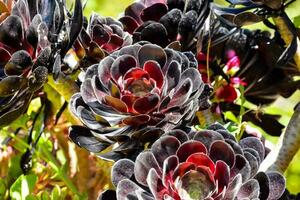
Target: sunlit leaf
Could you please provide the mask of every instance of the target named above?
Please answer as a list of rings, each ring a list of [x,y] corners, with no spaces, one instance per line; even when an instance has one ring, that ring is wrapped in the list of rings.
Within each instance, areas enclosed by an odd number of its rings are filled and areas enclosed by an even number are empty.
[[[29,174],[31,175],[22,175],[14,182],[10,188],[10,195],[12,199],[13,200],[26,200],[26,198],[32,191],[35,186],[36,183],[38,178],[37,175],[33,174]]]
[[[298,17],[295,17],[293,21],[295,26],[298,27],[300,27],[300,16],[296,16]]]

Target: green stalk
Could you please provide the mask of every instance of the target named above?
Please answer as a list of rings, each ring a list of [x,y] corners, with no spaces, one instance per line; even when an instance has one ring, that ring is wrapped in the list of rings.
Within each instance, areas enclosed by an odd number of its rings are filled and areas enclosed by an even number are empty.
[[[20,144],[26,148],[31,148],[30,145],[25,142],[14,134],[12,133],[11,132],[10,137],[14,139]]]

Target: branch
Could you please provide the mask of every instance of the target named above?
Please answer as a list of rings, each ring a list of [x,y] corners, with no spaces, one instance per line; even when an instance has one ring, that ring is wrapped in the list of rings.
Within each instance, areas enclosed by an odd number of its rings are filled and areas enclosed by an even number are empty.
[[[295,111],[292,117],[289,122],[284,134],[282,134],[277,145],[276,145],[275,149],[270,152],[266,159],[262,163],[260,171],[278,171],[282,173],[286,170],[295,155],[299,149],[300,147],[300,102],[299,102],[295,109]]]

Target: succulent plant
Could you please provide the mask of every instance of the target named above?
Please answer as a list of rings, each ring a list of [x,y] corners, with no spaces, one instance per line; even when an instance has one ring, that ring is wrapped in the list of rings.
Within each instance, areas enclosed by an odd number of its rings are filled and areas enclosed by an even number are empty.
[[[293,61],[283,64],[278,64],[277,61],[284,50],[284,43],[277,37],[270,38],[270,32],[264,31],[252,31],[245,29],[239,29],[234,32],[236,33],[230,33],[229,28],[222,26],[214,29],[215,31],[212,36],[212,46],[209,53],[210,57],[210,66],[212,70],[209,77],[211,82],[215,80],[215,76],[221,75],[228,83],[233,81],[229,79],[234,77],[234,82],[239,81],[239,83],[245,86],[245,92],[244,96],[253,103],[258,105],[271,103],[275,101],[279,95],[286,97],[288,97],[296,91],[299,88],[300,84],[295,78],[299,74]],[[199,67],[200,72],[206,75],[206,57],[201,53],[198,55]],[[223,37],[227,38],[220,41],[218,38],[222,38]],[[224,66],[222,70],[220,70],[220,66]],[[220,60],[220,62],[213,62],[216,60]],[[283,88],[288,88],[288,90],[284,90]],[[204,80],[208,80],[207,76]],[[202,44],[205,46],[208,44]]]
[[[48,69],[46,68],[46,64],[51,52],[49,45],[48,38],[45,31],[47,27],[46,23],[42,20],[42,15],[34,15],[34,17],[30,16],[29,6],[27,1],[20,0],[14,4],[10,15],[0,23],[0,50],[1,54],[0,69],[0,99],[1,103],[0,110],[0,126],[6,125],[14,120],[25,111],[33,95],[33,93],[39,89],[47,79]]]
[[[84,27],[81,31],[79,37],[73,46],[73,50],[76,55],[75,59],[79,61],[78,66],[84,69],[93,64],[99,63],[105,56],[125,46],[132,44],[132,36],[128,33],[123,30],[124,29],[122,23],[110,17],[102,17],[94,13],[90,17],[89,23],[85,22]],[[69,54],[70,56],[73,54]]]
[[[209,81],[214,84],[213,102],[217,102],[219,107],[223,111],[230,111],[239,116],[240,106],[234,103],[234,100],[238,98],[238,94],[235,85],[244,86],[243,96],[249,101],[259,106],[265,106],[275,101],[279,96],[290,97],[294,92],[300,88],[300,82],[296,77],[300,75],[293,61],[283,62],[278,62],[279,58],[283,55],[285,45],[276,32],[273,38],[268,31],[251,30],[239,28],[239,29],[224,24],[217,20],[213,26],[212,31],[203,38],[211,38],[210,50],[207,52],[208,43],[203,42],[203,52],[198,52],[197,60],[199,64],[198,68],[203,76],[204,81],[208,80],[207,74],[210,74]],[[244,121],[250,121],[264,129],[269,134],[276,136],[280,135],[284,126],[278,122],[279,115],[272,115],[248,110],[243,118]],[[207,54],[209,54],[209,73],[207,73]]]
[[[99,64],[93,65],[87,69],[83,83],[82,82],[80,93],[75,94],[70,101],[71,111],[81,120],[85,127],[73,126],[70,131],[70,138],[78,145],[92,152],[100,152],[117,142],[119,146],[109,152],[100,156],[104,158],[116,160],[122,157],[131,157],[137,152],[144,148],[144,145],[153,143],[155,139],[159,137],[163,129],[169,129],[190,123],[194,116],[195,111],[199,109],[206,109],[209,105],[208,100],[210,91],[210,87],[202,82],[201,76],[197,69],[197,63],[193,55],[189,52],[179,52],[168,48],[164,49],[156,45],[147,43],[145,44],[137,44],[124,47],[103,59]]]
[[[206,130],[187,133],[179,129],[170,131],[166,133],[152,145],[150,149],[139,154],[134,162],[128,159],[122,159],[115,163],[112,170],[112,181],[116,187],[116,199],[120,200],[127,199],[135,199],[146,200],[155,199],[160,200],[164,199],[189,200],[212,199],[279,199],[285,190],[285,180],[283,176],[276,172],[258,172],[259,165],[265,157],[265,148],[261,141],[255,137],[248,137],[237,142],[233,136],[220,124],[213,124]],[[105,200],[105,196],[113,197],[113,192],[109,191],[102,194],[101,198]]]
[[[63,58],[65,51],[74,41],[76,34],[81,27],[65,19],[63,3],[52,0],[41,0],[37,1],[23,0],[14,1],[10,14],[0,24],[0,54],[1,58],[0,63],[0,127],[8,124],[17,119],[20,115],[24,113],[28,106],[32,97],[39,91],[47,80],[48,73],[56,71],[60,73],[60,69],[54,69],[54,63],[60,52]],[[75,9],[80,10],[81,5],[79,0],[77,0]],[[80,14],[77,13],[76,18],[79,24]]]
[[[296,90],[300,88],[300,81],[295,79],[299,74],[293,61],[283,64],[278,64],[277,61],[284,50],[284,43],[277,37],[271,38],[269,32],[265,31],[252,31],[245,29],[240,29],[226,40],[213,47],[212,47],[210,55],[222,60],[223,63],[230,61],[229,54],[233,54],[239,58],[240,62],[239,68],[234,75],[246,83],[244,96],[250,101],[258,105],[267,104],[271,103],[277,99],[279,95],[284,97],[288,97],[293,94]],[[215,33],[215,38],[225,36],[230,31],[224,27],[220,27]]]
[[[133,38],[134,42],[145,40],[164,47],[175,41],[180,41],[181,47],[183,51],[195,49],[196,39],[200,36],[200,31],[210,11],[209,6],[210,1],[188,0],[141,0],[136,2],[135,2],[126,8],[124,15],[120,20],[124,25],[126,31],[133,34]]]
[[[285,48],[277,58],[276,63],[277,66],[288,64],[286,63],[290,61],[294,60],[297,65],[299,65],[299,57],[296,52],[297,52],[297,30],[285,11],[285,8],[289,5],[295,1],[293,0],[272,0],[268,1],[260,0],[256,1],[242,0],[228,0],[231,6],[227,7],[219,6],[213,3],[211,4],[211,8],[213,12],[219,19],[221,21],[229,26],[234,26],[241,27],[245,25],[253,24],[259,22],[263,22],[269,28],[274,30],[277,36],[282,37],[284,44],[280,49]],[[271,23],[268,18],[272,17],[275,23],[275,25]],[[288,29],[289,39],[287,39],[285,33]],[[277,56],[277,52],[273,53]],[[235,29],[231,27],[232,30]]]

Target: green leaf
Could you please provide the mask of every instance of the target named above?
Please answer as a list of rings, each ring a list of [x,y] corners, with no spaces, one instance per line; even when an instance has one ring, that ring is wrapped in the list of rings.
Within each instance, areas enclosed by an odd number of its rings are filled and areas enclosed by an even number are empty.
[[[293,19],[293,22],[296,27],[300,27],[300,15],[296,17]]]
[[[41,193],[40,200],[50,200],[50,196],[49,192],[45,191],[44,191]]]
[[[61,187],[61,199],[63,199],[64,200],[68,193],[68,191],[67,187],[63,187],[62,189]]]
[[[224,115],[225,119],[227,119],[236,123],[239,124],[239,121],[237,117],[230,111],[226,111],[225,113],[224,111]]]
[[[9,169],[8,174],[10,179],[14,180],[13,181],[22,174],[22,169],[20,167],[20,163],[19,165],[21,158],[21,154],[18,155],[11,158],[8,165]]]
[[[41,106],[41,103],[40,98],[36,98],[32,100],[27,110],[27,114],[30,115],[34,112],[35,113],[38,111]]]
[[[28,175],[24,175],[22,174],[12,185],[10,189],[10,195],[12,200],[29,200],[26,198],[32,191],[33,190],[38,178],[36,175],[32,174]],[[33,200],[31,199],[33,198],[29,197],[30,200]]]
[[[52,191],[51,196],[51,200],[57,200],[62,199],[61,196],[61,190],[59,186],[55,185],[55,186]]]
[[[37,200],[39,199],[35,196],[31,194],[29,195],[24,199],[29,200]]]
[[[4,198],[6,192],[6,188],[5,179],[0,179],[0,199],[4,199]]]

